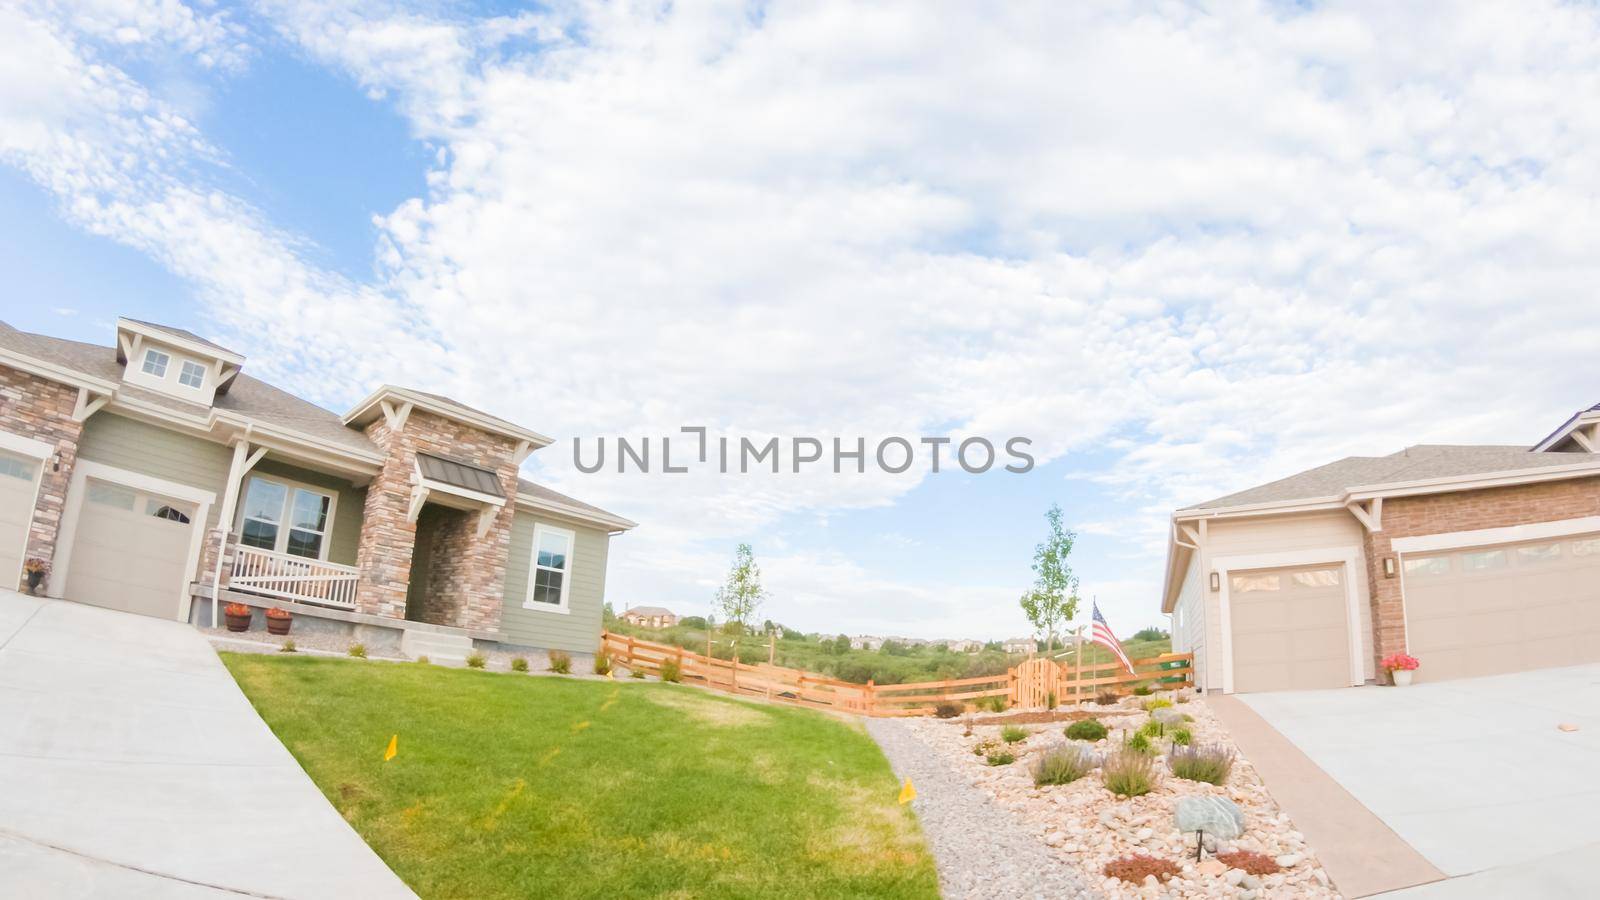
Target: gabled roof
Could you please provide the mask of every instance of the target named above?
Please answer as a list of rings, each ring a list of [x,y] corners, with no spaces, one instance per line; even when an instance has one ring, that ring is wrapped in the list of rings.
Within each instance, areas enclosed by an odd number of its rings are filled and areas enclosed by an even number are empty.
[[[1281,502],[1335,499],[1354,489],[1431,479],[1568,467],[1586,462],[1600,462],[1586,455],[1558,452],[1531,451],[1521,446],[1495,445],[1417,445],[1384,457],[1349,457],[1271,482],[1191,506],[1184,510],[1205,510]]]
[[[526,441],[535,449],[553,444],[553,439],[498,417],[473,408],[442,395],[387,384],[380,387],[342,417],[345,424],[364,427],[382,415],[382,404],[387,403],[394,405],[411,404],[417,408],[494,433],[504,435],[520,441]]]
[[[1600,420],[1600,402],[1593,406],[1576,412],[1551,433],[1534,445],[1531,449],[1535,451],[1548,450],[1563,443],[1568,436],[1579,424]]]
[[[518,478],[518,499],[532,506],[558,515],[563,514],[604,523],[620,530],[635,528],[637,523],[600,508],[575,499],[523,478]]]
[[[177,340],[196,344],[213,351],[220,355],[242,360],[242,356],[231,350],[185,329],[168,326],[142,320],[123,317],[118,322],[130,323]]]
[[[671,616],[676,615],[669,610],[665,608],[657,606],[636,606],[625,611],[624,615],[657,616]]]

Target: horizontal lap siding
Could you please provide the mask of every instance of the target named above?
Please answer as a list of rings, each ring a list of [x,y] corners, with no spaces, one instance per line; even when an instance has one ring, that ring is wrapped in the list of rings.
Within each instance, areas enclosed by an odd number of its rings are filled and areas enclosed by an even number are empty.
[[[211,505],[206,528],[214,527],[225,489],[233,453],[226,445],[102,411],[90,417],[85,423],[79,445],[78,458],[214,492],[217,500]]]
[[[253,468],[251,473],[270,477],[275,475],[282,478],[329,490],[337,495],[334,517],[329,536],[328,562],[352,566],[356,564],[365,500],[366,490],[354,488],[349,480],[270,459],[263,459]]]
[[[609,539],[608,532],[518,509],[513,520],[505,581],[505,596],[500,628],[504,641],[513,644],[586,653],[594,652],[599,642]],[[531,564],[533,531],[536,523],[566,529],[575,534],[568,615],[524,608]]]
[[[1205,663],[1207,658],[1205,600],[1200,570],[1201,560],[1198,554],[1193,554],[1183,578],[1175,608],[1180,612],[1181,626],[1175,627],[1172,637],[1172,648],[1174,652],[1188,652],[1194,654],[1193,667],[1197,685],[1204,687],[1209,686],[1202,674],[1206,672]]]

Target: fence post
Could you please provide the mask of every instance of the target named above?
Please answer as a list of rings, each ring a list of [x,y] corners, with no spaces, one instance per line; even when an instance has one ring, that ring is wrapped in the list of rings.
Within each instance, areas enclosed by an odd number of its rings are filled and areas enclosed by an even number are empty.
[[[635,638],[630,634],[627,638],[626,650],[628,663],[628,668],[630,669],[630,673],[635,670]]]
[[[730,692],[737,695],[737,675],[739,663],[739,658],[736,650],[732,658],[732,665],[730,677]]]
[[[864,697],[864,704],[867,714],[871,715],[876,713],[876,701],[875,680],[870,677],[865,686]]]

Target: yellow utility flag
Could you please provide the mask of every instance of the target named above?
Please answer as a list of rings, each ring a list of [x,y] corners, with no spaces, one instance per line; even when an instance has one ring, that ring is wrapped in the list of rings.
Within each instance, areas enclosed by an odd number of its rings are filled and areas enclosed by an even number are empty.
[[[901,805],[907,804],[916,798],[917,794],[910,778],[907,778],[899,794],[898,800]]]
[[[398,749],[397,743],[399,735],[395,734],[392,737],[384,753],[384,761],[386,762],[393,759],[397,755]]]

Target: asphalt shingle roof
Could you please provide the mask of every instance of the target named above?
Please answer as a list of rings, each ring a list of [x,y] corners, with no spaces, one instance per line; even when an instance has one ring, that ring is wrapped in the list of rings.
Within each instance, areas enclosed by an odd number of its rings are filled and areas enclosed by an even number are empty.
[[[1349,457],[1271,482],[1188,507],[1194,510],[1323,498],[1337,495],[1359,486],[1567,466],[1594,460],[1587,454],[1531,451],[1522,446],[1494,445],[1417,445],[1384,457]]]
[[[126,320],[167,334],[171,336],[195,342],[221,352],[236,356],[241,356],[229,349],[185,329],[178,328],[141,320],[127,318]]]

